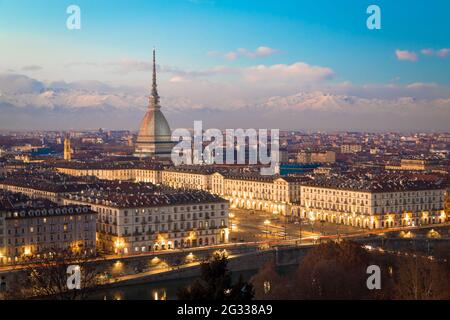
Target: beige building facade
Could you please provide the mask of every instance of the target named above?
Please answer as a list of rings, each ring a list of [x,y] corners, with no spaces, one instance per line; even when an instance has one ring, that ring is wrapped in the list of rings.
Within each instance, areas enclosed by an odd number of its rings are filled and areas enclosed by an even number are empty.
[[[380,191],[374,192],[362,190],[346,190],[310,185],[301,187],[301,205],[293,209],[294,214],[312,221],[321,221],[321,220],[364,228],[374,229],[407,226],[415,226],[431,224],[444,223],[448,218],[444,210],[445,198],[445,189],[410,190],[392,191]]]
[[[183,167],[163,169],[132,168],[132,167],[117,169],[112,168],[92,169],[88,168],[64,167],[57,167],[58,172],[76,176],[95,176],[101,179],[112,180],[126,180],[140,182],[150,182],[159,185],[159,184],[179,189],[203,190],[222,197],[228,200],[232,208],[239,208],[268,211],[274,213],[289,214],[291,205],[300,201],[300,183],[305,180],[297,177],[263,176],[257,174],[242,174],[232,175],[224,174],[208,169]]]
[[[116,205],[107,200],[96,200],[85,198],[79,195],[72,195],[64,199],[65,204],[78,204],[89,205],[93,211],[98,212],[97,231],[97,247],[104,252],[122,254],[132,254],[150,252],[169,249],[176,249],[220,244],[228,242],[228,203],[223,200],[208,201],[196,203],[176,203],[156,206],[144,204],[140,207]]]
[[[91,254],[95,252],[96,246],[96,213],[89,208],[89,206],[70,205],[45,208],[9,209],[0,211],[0,264],[8,264],[19,263],[31,257],[35,257],[39,258],[41,254],[46,254],[54,250],[72,250]]]

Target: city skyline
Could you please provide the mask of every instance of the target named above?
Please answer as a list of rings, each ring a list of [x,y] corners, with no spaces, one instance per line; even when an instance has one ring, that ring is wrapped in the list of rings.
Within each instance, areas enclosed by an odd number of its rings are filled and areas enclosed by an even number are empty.
[[[316,130],[399,131],[447,131],[450,115],[450,78],[446,71],[450,66],[449,43],[445,36],[450,27],[445,24],[445,14],[450,8],[446,1],[434,1],[433,7],[417,3],[378,1],[382,22],[380,30],[369,30],[366,25],[368,3],[349,1],[336,7],[328,0],[316,6],[299,1],[284,1],[278,6],[272,3],[179,0],[166,4],[154,2],[140,2],[135,4],[77,1],[81,14],[81,30],[67,30],[66,25],[68,3],[37,2],[31,3],[0,2],[1,27],[0,36],[5,44],[0,61],[0,105],[3,115],[0,124],[1,129],[94,129],[98,127],[135,130],[145,111],[151,83],[151,49],[157,47],[159,54],[160,94],[171,128],[192,127],[193,120],[203,120],[207,126],[222,128],[245,127]]]
[[[450,51],[449,0],[416,1],[362,0],[289,0],[273,1],[239,0],[29,1],[0,0],[0,271],[0,300],[174,300],[168,304],[158,304],[163,314],[197,318],[266,316],[279,318],[276,312],[295,310],[307,300],[450,300]],[[286,300],[280,308],[275,300]]]

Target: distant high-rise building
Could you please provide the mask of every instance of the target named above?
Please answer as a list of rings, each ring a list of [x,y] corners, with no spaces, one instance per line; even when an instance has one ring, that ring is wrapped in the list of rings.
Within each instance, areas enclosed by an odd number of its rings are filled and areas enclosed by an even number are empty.
[[[70,140],[69,136],[66,136],[64,142],[64,160],[69,161],[71,160],[71,147]]]
[[[156,67],[155,50],[153,50],[153,76],[151,97],[149,97],[149,102],[148,109],[141,123],[140,128],[135,147],[135,156],[142,157],[170,157],[173,144],[171,140],[171,131],[168,123],[160,108],[160,98],[157,91],[156,76]]]

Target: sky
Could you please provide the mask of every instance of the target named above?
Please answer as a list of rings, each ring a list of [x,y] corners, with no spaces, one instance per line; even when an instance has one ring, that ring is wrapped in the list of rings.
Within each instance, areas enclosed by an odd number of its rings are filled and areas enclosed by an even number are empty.
[[[193,120],[203,120],[206,126],[222,128],[244,127],[317,130],[406,131],[450,131],[450,25],[448,19],[450,4],[449,0],[409,1],[355,0],[329,1],[179,0],[157,1],[120,0],[112,1],[0,0],[0,129],[88,129],[101,127],[109,129],[137,129],[146,107],[151,78],[151,51],[157,49],[158,83],[164,111],[172,128],[193,126]],[[374,3],[381,9],[381,30],[369,30],[366,24],[368,7]],[[69,30],[66,24],[70,4],[80,7],[81,29]]]

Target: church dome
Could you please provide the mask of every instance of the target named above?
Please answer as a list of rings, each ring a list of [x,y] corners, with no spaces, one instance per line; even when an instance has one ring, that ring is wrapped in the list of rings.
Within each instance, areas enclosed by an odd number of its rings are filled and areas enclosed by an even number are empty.
[[[171,130],[167,121],[161,110],[157,109],[149,109],[145,114],[141,122],[139,132],[139,138],[149,137],[148,138],[152,137],[157,138],[157,137],[164,138],[168,137],[170,142]]]

